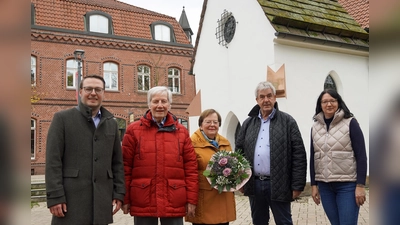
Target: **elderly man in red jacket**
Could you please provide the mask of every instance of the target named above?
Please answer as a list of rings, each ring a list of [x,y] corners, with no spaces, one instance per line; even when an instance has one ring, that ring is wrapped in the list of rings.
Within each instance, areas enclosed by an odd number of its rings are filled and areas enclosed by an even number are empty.
[[[140,120],[129,125],[122,142],[125,177],[127,191],[122,208],[125,214],[130,213],[134,218],[134,225],[157,225],[159,217],[162,225],[183,225],[183,218],[185,215],[194,216],[198,194],[198,185],[197,162],[196,156],[187,129],[179,123],[176,117],[170,111],[172,100],[172,92],[165,87],[157,86],[149,90],[147,96],[149,109]]]

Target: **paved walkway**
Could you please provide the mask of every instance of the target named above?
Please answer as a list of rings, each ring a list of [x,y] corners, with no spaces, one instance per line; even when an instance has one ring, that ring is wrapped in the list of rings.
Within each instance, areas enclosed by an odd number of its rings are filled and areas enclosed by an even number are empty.
[[[294,225],[330,225],[330,224],[323,210],[322,205],[317,206],[309,196],[305,196],[297,201],[292,203],[292,216]],[[251,216],[248,198],[241,195],[236,195],[235,197],[236,201],[237,219],[229,224],[231,225],[252,225]],[[50,224],[51,219],[51,215],[48,210],[45,203],[40,203],[31,209],[31,225],[45,225]],[[369,191],[367,191],[367,199],[365,203],[360,210],[358,225],[369,225]],[[114,225],[133,225],[133,218],[129,215],[124,215],[120,210],[114,217]],[[276,225],[272,218],[271,218],[270,225]],[[185,225],[191,225],[191,223],[185,223]],[[272,216],[272,213],[269,214]]]

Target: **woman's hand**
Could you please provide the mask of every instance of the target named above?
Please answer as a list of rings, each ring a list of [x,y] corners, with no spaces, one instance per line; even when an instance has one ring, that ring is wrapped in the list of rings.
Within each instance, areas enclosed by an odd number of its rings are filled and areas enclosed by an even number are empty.
[[[312,187],[311,185],[312,191],[312,197],[315,203],[315,204],[319,205],[320,203],[320,196],[319,191],[317,185],[313,185]]]
[[[357,207],[358,205],[359,207],[363,205],[364,204],[366,200],[366,196],[365,187],[360,186],[356,186],[355,195]]]

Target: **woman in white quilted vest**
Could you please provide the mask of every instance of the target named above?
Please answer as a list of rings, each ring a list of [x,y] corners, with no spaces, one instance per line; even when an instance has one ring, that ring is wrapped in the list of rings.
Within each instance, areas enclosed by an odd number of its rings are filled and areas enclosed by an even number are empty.
[[[356,225],[358,220],[359,208],[366,201],[365,186],[367,167],[367,160],[364,137],[357,120],[353,116],[340,95],[334,90],[330,89],[326,89],[318,97],[311,134],[310,159],[310,172],[312,192],[312,196],[315,203],[319,205],[321,201],[325,212],[332,225]]]

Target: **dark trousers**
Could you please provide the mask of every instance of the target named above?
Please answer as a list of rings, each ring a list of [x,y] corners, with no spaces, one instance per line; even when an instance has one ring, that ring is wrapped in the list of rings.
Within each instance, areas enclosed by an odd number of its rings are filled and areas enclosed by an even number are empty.
[[[212,224],[203,224],[191,223],[194,225],[229,225],[229,222],[225,222],[227,223]]]
[[[286,202],[272,201],[271,198],[271,189],[270,184],[271,186],[270,180],[263,180],[255,179],[255,196],[249,196],[250,205],[251,209],[253,224],[256,225],[268,225],[270,219],[269,208],[272,211],[276,225],[292,225],[291,204],[290,202]]]
[[[183,225],[183,217],[164,217],[160,218],[156,217],[136,217],[135,215],[134,220],[134,225],[158,225],[158,219],[160,219],[161,225]]]

